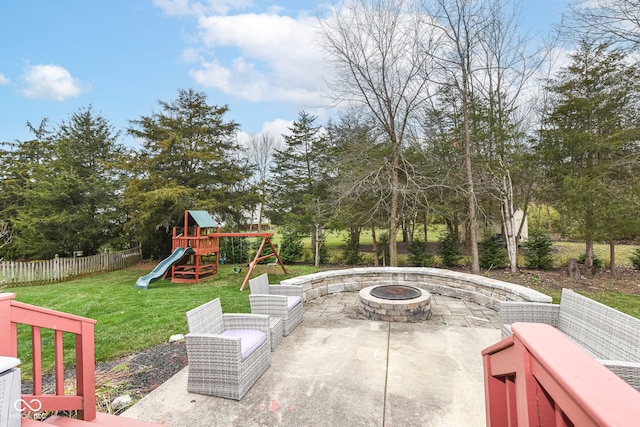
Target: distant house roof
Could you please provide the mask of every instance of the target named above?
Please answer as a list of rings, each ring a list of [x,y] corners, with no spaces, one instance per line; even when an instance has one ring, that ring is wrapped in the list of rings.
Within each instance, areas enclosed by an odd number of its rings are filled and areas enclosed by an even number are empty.
[[[196,225],[201,228],[214,228],[218,227],[218,225],[207,211],[201,211],[189,210],[188,213],[189,217],[188,221],[190,226]]]

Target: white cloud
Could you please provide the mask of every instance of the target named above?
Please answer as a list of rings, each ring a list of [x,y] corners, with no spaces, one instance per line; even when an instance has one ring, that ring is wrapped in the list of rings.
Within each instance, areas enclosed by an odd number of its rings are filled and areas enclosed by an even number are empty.
[[[274,148],[281,149],[285,146],[283,135],[290,135],[291,133],[290,129],[293,125],[294,122],[290,120],[278,119],[270,121],[263,122],[260,132],[257,134],[267,135],[273,137],[275,141]],[[239,131],[237,135],[237,140],[241,147],[247,148],[254,135],[244,131]]]
[[[318,104],[320,96],[319,89],[324,86],[324,75],[326,71],[323,59],[323,52],[317,42],[316,19],[305,16],[295,18],[270,14],[242,14],[231,16],[202,16],[199,21],[201,42],[217,60],[202,63],[199,69],[192,71],[191,75],[200,84],[209,88],[216,88],[240,98],[255,102],[284,100],[302,104],[311,103]],[[226,60],[223,64],[221,57],[232,49],[237,52],[235,58]]]
[[[57,65],[49,64],[47,65],[34,65],[27,68],[22,77],[25,85],[20,91],[25,97],[33,99],[63,101],[69,98],[73,98],[78,96],[84,91],[82,83],[71,75],[66,69]],[[89,86],[84,89],[89,90]]]
[[[1,73],[0,74],[0,86],[7,85],[9,84],[10,80],[5,76]]]
[[[181,58],[184,63],[196,63],[202,60],[202,56],[197,48],[188,48],[183,50]]]
[[[290,135],[291,133],[290,129],[293,125],[294,122],[290,120],[277,119],[270,121],[264,122],[262,126],[261,133],[272,135],[280,139],[282,135]]]

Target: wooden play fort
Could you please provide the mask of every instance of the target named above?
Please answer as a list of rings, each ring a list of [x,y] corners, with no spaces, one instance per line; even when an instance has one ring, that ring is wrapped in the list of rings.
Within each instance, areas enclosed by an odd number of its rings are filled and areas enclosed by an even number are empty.
[[[220,238],[231,237],[258,237],[263,238],[253,261],[249,263],[249,268],[241,288],[243,290],[258,262],[272,257],[276,258],[278,263],[286,274],[286,270],[271,240],[274,233],[268,232],[220,233],[220,225],[215,222],[207,211],[199,211],[189,210],[184,213],[184,218],[177,227],[173,227],[172,244],[172,256],[180,259],[171,264],[171,281],[177,283],[198,283],[217,274],[220,261]],[[267,244],[272,249],[272,253],[262,255],[263,250]]]

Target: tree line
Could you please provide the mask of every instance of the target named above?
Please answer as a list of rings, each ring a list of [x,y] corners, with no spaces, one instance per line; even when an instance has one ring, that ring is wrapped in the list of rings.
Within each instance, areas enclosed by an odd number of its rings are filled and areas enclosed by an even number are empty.
[[[434,0],[418,2],[393,0],[355,0],[341,3],[330,17],[320,20],[324,46],[334,65],[335,77],[329,89],[340,107],[338,115],[324,124],[303,110],[284,137],[264,134],[253,135],[248,143],[238,143],[238,123],[224,119],[230,107],[211,105],[205,93],[181,88],[175,100],[158,102],[159,111],[132,121],[127,131],[141,146],[125,147],[119,141],[121,134],[90,106],[71,114],[69,119],[51,128],[46,120],[31,128],[33,139],[2,144],[0,152],[0,257],[33,259],[67,255],[79,250],[91,255],[105,247],[124,248],[141,243],[145,255],[164,256],[170,248],[171,229],[188,209],[208,210],[230,231],[267,217],[290,237],[311,236],[316,265],[323,261],[323,241],[331,230],[346,230],[345,252],[357,263],[360,233],[370,229],[375,247],[386,247],[387,265],[398,265],[396,235],[407,241],[425,241],[429,223],[444,222],[449,236],[463,240],[471,255],[472,272],[479,272],[478,242],[494,234],[492,224],[500,224],[512,271],[516,269],[520,230],[515,228],[515,209],[527,212],[533,206],[552,206],[562,217],[561,229],[585,240],[586,265],[593,266],[593,241],[614,242],[637,238],[639,173],[638,63],[635,59],[639,29],[633,20],[620,24],[623,14],[624,0],[604,0],[573,4],[557,38],[573,46],[568,65],[550,69],[550,49],[534,49],[519,27],[519,2],[508,0]]]

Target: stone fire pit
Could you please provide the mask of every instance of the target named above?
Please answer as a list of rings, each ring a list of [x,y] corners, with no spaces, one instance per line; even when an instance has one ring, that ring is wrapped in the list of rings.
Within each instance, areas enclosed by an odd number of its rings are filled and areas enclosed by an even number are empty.
[[[425,291],[411,286],[401,285],[378,285],[364,288],[359,291],[359,305],[362,315],[371,320],[377,320],[399,322],[418,322],[428,319],[431,315],[431,295]]]

